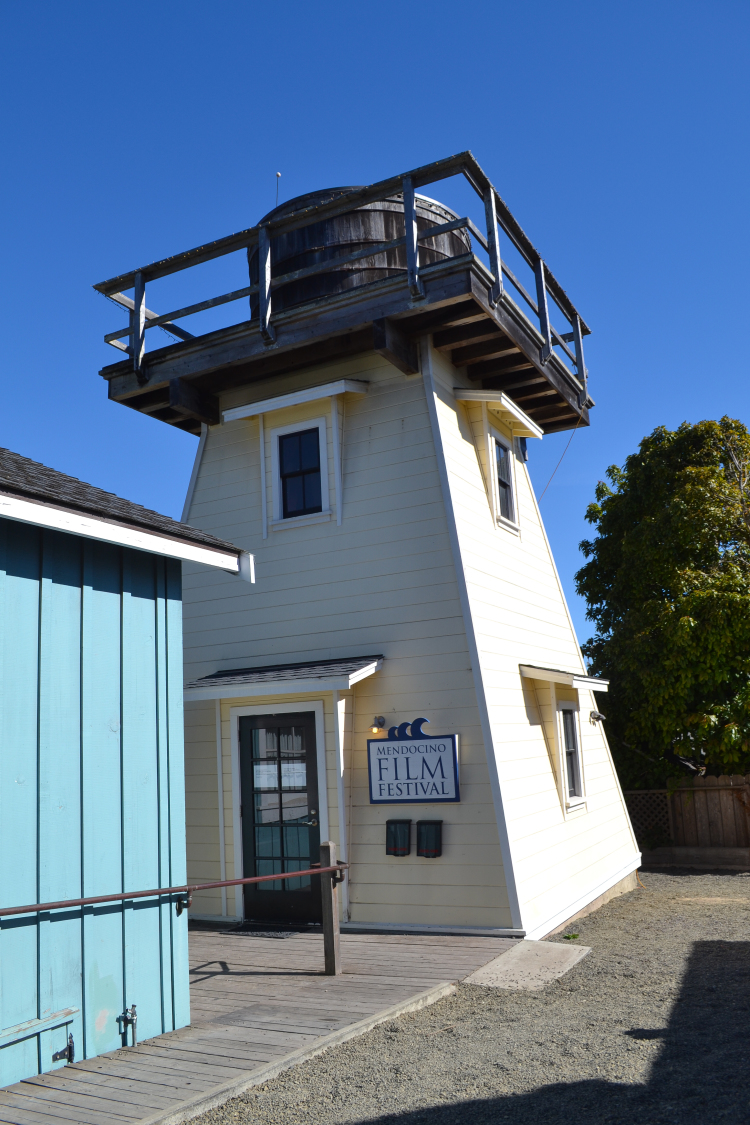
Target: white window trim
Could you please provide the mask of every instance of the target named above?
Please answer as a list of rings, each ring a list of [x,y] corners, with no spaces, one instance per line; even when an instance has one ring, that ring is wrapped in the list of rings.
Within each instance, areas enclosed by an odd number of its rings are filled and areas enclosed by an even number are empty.
[[[487,450],[492,498],[492,506],[494,521],[497,526],[515,533],[519,531],[518,515],[515,443],[512,438],[507,438],[488,423],[486,430],[488,440],[487,445]],[[510,453],[512,506],[515,516],[515,520],[509,520],[499,512],[499,486],[494,442],[497,442]]]
[[[272,515],[271,526],[275,531],[280,526],[297,526],[309,522],[318,522],[331,518],[328,473],[328,451],[326,418],[322,417],[298,422],[270,430],[272,481]],[[279,438],[288,434],[316,428],[319,432],[321,491],[321,512],[303,516],[284,518],[283,511],[279,456]]]
[[[557,700],[554,682],[550,684],[550,693],[553,710],[560,782],[560,797],[566,817],[570,814],[574,814],[587,808],[587,803],[580,720],[580,705],[578,700]],[[566,755],[562,717],[563,711],[571,711],[575,713],[575,730],[577,742],[578,765],[581,793],[571,798],[568,792]]]
[[[234,855],[234,878],[244,878],[244,858],[240,812],[241,796],[239,747],[239,718],[243,716],[270,714],[283,714],[309,711],[315,714],[316,751],[317,755],[320,838],[322,842],[329,839],[329,813],[328,808],[324,704],[323,700],[277,703],[272,700],[262,704],[234,707],[230,708],[232,772],[233,841]],[[244,899],[242,886],[236,886],[235,891],[235,917],[244,919]]]

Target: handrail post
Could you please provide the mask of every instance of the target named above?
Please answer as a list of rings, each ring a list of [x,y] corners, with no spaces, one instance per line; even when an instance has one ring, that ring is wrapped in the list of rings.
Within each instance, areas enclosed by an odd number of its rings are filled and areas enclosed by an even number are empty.
[[[580,318],[576,315],[573,320],[573,331],[575,348],[577,373],[582,385],[582,390],[579,394],[579,407],[582,408],[586,407],[588,401],[587,378],[587,369],[585,365]]]
[[[276,337],[274,329],[270,322],[272,308],[271,285],[271,242],[267,225],[263,224],[258,227],[259,303],[260,332],[265,344],[275,343]]]
[[[405,228],[408,283],[411,294],[415,298],[424,298],[424,286],[419,276],[418,261],[418,236],[414,189],[411,176],[404,176],[402,181],[403,189],[404,216]]]
[[[130,314],[130,338],[133,360],[133,367],[138,379],[142,381],[141,372],[145,350],[145,330],[146,316],[145,293],[145,282],[141,271],[137,271],[134,276],[134,291],[133,308]]]
[[[490,185],[485,192],[484,197],[487,240],[489,249],[490,269],[495,279],[490,292],[490,304],[494,307],[498,302],[503,291],[502,262],[500,250],[494,189]]]
[[[534,268],[536,283],[538,310],[541,334],[544,340],[540,358],[542,365],[546,363],[552,355],[552,341],[548,307],[546,283],[544,262],[539,258]]]
[[[342,971],[341,966],[340,939],[337,886],[332,875],[329,873],[320,875],[321,884],[322,918],[324,945],[324,975],[340,975]],[[322,869],[336,865],[336,842],[327,841],[320,844],[320,862]]]

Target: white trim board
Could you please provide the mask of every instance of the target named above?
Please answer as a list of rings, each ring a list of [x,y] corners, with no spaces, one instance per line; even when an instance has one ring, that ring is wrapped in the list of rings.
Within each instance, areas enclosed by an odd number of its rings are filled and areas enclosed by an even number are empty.
[[[540,439],[544,436],[543,430],[508,397],[501,391],[467,389],[456,387],[454,393],[456,401],[477,402],[486,404],[486,408],[500,415],[510,427],[514,436],[528,437]]]
[[[519,667],[522,677],[556,683],[578,688],[587,688],[602,692],[608,692],[609,681],[594,677],[586,676],[585,674],[525,665],[521,664]]]
[[[223,411],[222,417],[224,422],[251,417],[261,414],[345,393],[366,394],[369,388],[369,383],[357,380],[345,379],[338,381],[251,403]]]
[[[127,526],[71,510],[0,494],[0,517],[35,525],[164,556],[200,563],[240,575],[254,582],[254,569],[251,556],[242,551],[229,552],[174,539],[158,533]]]
[[[184,700],[239,699],[256,696],[265,696],[271,697],[311,692],[348,690],[361,680],[377,672],[382,666],[382,661],[376,661],[346,676],[327,679],[320,678],[296,679],[259,682],[208,685],[204,688],[194,687],[184,687]]]
[[[273,711],[266,705],[239,706],[230,708],[230,728],[232,761],[234,862],[235,878],[244,878],[242,838],[242,824],[240,816],[241,796],[239,749],[239,717],[248,715],[292,713],[310,711],[315,714],[316,751],[318,772],[318,794],[320,837],[321,843],[329,839],[329,817],[328,808],[324,701],[320,700],[272,704]],[[244,919],[244,907],[243,890],[241,886],[235,888],[235,914]]]

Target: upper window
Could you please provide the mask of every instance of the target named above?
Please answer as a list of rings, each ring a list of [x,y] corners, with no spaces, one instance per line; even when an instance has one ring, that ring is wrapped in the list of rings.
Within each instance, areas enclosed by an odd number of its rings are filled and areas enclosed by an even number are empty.
[[[283,518],[288,518],[322,512],[320,448],[320,430],[316,427],[279,436],[279,469]]]
[[[513,488],[513,470],[511,449],[495,437],[494,442],[496,465],[496,473],[498,500],[498,515],[511,522],[516,522]]]
[[[298,523],[317,522],[330,518],[328,475],[327,425],[325,417],[272,429],[269,434],[272,467],[272,511],[271,528],[278,529],[294,526]]]

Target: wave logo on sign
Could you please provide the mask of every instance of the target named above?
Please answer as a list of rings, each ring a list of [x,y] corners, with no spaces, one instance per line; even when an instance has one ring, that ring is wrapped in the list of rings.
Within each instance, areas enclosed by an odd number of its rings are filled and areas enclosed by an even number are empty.
[[[456,802],[460,800],[458,777],[458,734],[430,735],[424,732],[423,725],[430,723],[425,717],[390,727],[387,738],[367,740],[370,803],[435,803]]]

